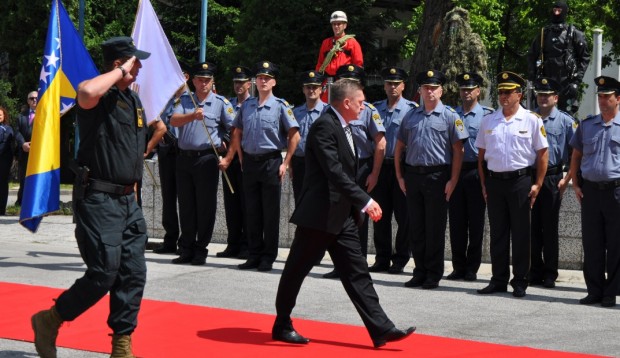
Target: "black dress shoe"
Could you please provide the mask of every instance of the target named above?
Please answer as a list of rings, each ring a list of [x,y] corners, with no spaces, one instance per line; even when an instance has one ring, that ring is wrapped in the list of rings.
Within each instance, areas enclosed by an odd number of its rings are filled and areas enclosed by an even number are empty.
[[[398,328],[394,327],[385,333],[379,337],[373,340],[373,344],[375,348],[378,348],[385,345],[388,342],[400,341],[409,336],[416,330],[416,327],[410,327],[405,330],[396,329]]]
[[[234,249],[226,248],[225,250],[216,254],[216,257],[226,258],[237,257],[237,256],[239,253],[239,251]]]
[[[335,269],[327,273],[326,273],[321,277],[331,279],[339,278],[340,276],[339,272]]]
[[[598,296],[593,296],[595,295],[588,294],[587,296],[579,300],[579,303],[585,305],[587,305],[599,303],[602,301],[602,298]]]
[[[446,279],[451,280],[459,280],[464,278],[465,276],[464,272],[454,271],[453,272],[448,275],[447,275]]]
[[[251,269],[258,268],[260,261],[257,259],[248,259],[245,263],[239,264],[237,267],[242,270],[246,270]]]
[[[601,306],[604,307],[611,308],[609,307],[614,307],[616,304],[616,297],[614,296],[605,296],[607,297],[603,297],[601,301]]]
[[[192,262],[193,256],[186,255],[182,255],[172,260],[172,264],[184,264]]]
[[[388,273],[393,274],[399,274],[404,272],[404,265],[396,264],[391,264],[393,265],[389,267],[388,272]]]
[[[543,287],[548,288],[554,288],[555,286],[555,280],[554,280],[550,278],[546,278],[545,280],[544,278],[543,284],[542,282]]]
[[[503,285],[499,285],[492,283],[489,284],[489,285],[482,289],[477,290],[477,293],[482,294],[489,294],[501,292],[507,292],[507,286]]]
[[[522,287],[518,286],[517,286],[513,288],[513,293],[511,294],[515,297],[520,298],[525,297],[526,293],[526,289]]]
[[[261,261],[258,266],[257,269],[259,271],[264,272],[271,271],[272,269],[272,263],[268,261]]]
[[[529,279],[529,281],[528,281],[530,286],[542,286],[544,282],[542,279]]]
[[[433,289],[438,288],[439,284],[439,281],[434,280],[430,279],[426,279],[422,285],[422,288],[425,289]]]
[[[201,255],[197,255],[193,257],[190,263],[192,265],[198,266],[207,264],[206,263],[206,256]]]
[[[379,272],[388,271],[389,267],[389,263],[381,262],[375,262],[373,265],[368,268],[369,272]]]
[[[404,286],[407,287],[420,287],[423,285],[426,280],[426,278],[423,278],[419,276],[413,276],[413,278],[405,283]]]
[[[248,250],[241,250],[237,256],[238,259],[243,259],[247,260],[249,258],[249,254]]]
[[[466,281],[470,281],[468,282],[476,281],[477,279],[477,274],[473,272],[466,272],[463,278],[465,282]]]
[[[281,325],[275,324],[272,330],[272,339],[276,341],[280,341],[293,344],[307,344],[310,340],[298,334],[292,326],[292,324],[285,325]]]
[[[170,247],[163,245],[162,245],[158,247],[154,249],[153,248],[153,253],[160,254],[175,254],[177,250],[175,247]]]

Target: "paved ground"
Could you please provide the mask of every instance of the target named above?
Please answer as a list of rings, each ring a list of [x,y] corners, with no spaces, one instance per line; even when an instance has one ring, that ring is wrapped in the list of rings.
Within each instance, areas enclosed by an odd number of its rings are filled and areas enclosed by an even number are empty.
[[[607,309],[597,306],[581,306],[576,301],[586,294],[581,272],[562,271],[556,289],[528,288],[526,298],[516,299],[509,293],[486,296],[478,295],[475,290],[484,287],[490,278],[490,267],[483,265],[477,282],[448,281],[442,280],[439,288],[431,291],[406,288],[402,285],[410,278],[412,260],[403,275],[373,274],[373,279],[385,310],[398,327],[416,325],[419,333],[441,336],[573,352],[582,352],[612,356],[620,356],[619,323],[619,308]],[[223,250],[223,245],[212,245],[206,266],[199,267],[169,264],[173,256],[147,253],[149,274],[145,297],[152,299],[177,301],[185,303],[274,314],[274,296],[287,251],[282,249],[272,272],[242,271],[235,269],[240,260],[215,258],[215,253]],[[73,238],[74,226],[68,216],[52,216],[44,219],[38,233],[33,235],[18,225],[16,217],[0,217],[0,269],[2,281],[65,288],[82,275],[84,269]],[[358,325],[363,325],[338,281],[320,278],[321,274],[331,270],[331,263],[327,257],[321,266],[315,268],[305,282],[294,313],[297,317]],[[5,340],[0,340],[0,357],[36,357],[32,343]],[[60,357],[104,357],[108,355],[61,349]],[[446,273],[450,273],[450,264],[446,262]]]

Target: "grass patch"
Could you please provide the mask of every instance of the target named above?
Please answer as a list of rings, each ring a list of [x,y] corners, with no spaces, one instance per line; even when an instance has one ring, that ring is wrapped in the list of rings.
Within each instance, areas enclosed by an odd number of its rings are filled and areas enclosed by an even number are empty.
[[[61,201],[60,204],[59,210],[55,212],[48,214],[51,215],[73,215],[72,207],[72,203],[70,202],[65,203]],[[20,214],[21,207],[16,205],[9,205],[6,209],[6,215],[9,216],[19,216]]]

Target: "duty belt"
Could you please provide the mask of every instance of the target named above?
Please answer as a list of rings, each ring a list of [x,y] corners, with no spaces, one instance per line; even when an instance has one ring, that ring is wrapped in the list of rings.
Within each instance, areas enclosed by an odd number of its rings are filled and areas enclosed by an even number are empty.
[[[180,156],[191,157],[200,157],[205,155],[214,154],[216,153],[212,150],[214,149],[196,150],[187,150],[179,149],[178,152]]]
[[[562,167],[562,165],[555,165],[557,166],[548,167],[546,171],[545,176],[547,176],[559,174],[563,172]],[[537,170],[533,170],[532,173],[532,174],[535,178],[537,172],[535,171]]]
[[[405,163],[406,170],[407,172],[411,172],[416,174],[420,174],[424,175],[439,172],[448,170],[449,166],[448,165],[426,166],[413,166],[406,164]]]
[[[256,154],[256,155],[243,152],[244,156],[244,160],[246,158],[252,161],[257,161],[255,162],[264,161],[270,159],[281,158],[281,151],[274,151],[269,153],[261,154]]]
[[[584,179],[584,184],[588,184],[593,186],[597,189],[600,190],[605,190],[612,189],[618,187],[620,187],[620,179],[609,181],[595,182]]]
[[[107,193],[118,195],[126,195],[130,194],[134,192],[134,185],[121,185],[103,181],[94,179],[89,179],[89,183],[88,187],[89,189]]]
[[[532,174],[531,173],[531,168],[527,167],[529,168],[525,168],[513,171],[505,172],[496,172],[489,170],[488,172],[488,176],[492,178],[505,180],[514,179],[523,176]]]

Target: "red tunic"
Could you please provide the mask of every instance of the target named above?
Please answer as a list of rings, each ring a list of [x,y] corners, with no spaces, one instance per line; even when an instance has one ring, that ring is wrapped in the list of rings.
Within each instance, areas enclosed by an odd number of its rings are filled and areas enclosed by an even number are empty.
[[[355,38],[351,38],[346,41],[344,46],[342,47],[342,51],[335,53],[330,62],[325,69],[325,75],[333,77],[340,66],[348,64],[352,64],[363,67],[363,56],[360,44],[359,44]],[[330,37],[323,40],[320,50],[318,60],[315,71],[319,71],[327,54],[332,48],[336,38]]]

